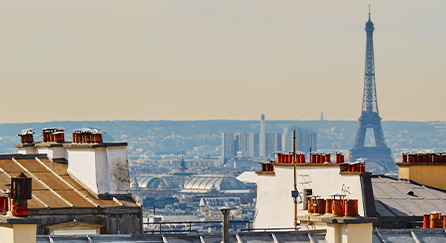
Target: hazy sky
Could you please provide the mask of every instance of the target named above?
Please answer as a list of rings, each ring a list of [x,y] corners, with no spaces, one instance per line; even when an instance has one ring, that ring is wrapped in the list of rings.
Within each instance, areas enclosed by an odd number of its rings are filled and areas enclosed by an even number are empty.
[[[364,1],[255,0],[249,1],[172,1],[168,0],[82,1],[16,1],[0,0],[0,77],[2,84],[0,91],[0,122],[20,122],[66,120],[154,120],[259,119],[262,113],[269,119],[319,119],[322,108],[327,120],[355,120],[360,116],[363,88],[366,33],[364,29],[368,16],[368,3],[372,4],[372,20],[375,25],[374,39],[378,104],[381,117],[385,120],[446,120],[446,0]]]

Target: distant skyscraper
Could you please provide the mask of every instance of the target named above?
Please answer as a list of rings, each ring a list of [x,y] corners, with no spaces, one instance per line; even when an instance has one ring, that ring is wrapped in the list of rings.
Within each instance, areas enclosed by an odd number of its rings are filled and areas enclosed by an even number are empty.
[[[296,150],[302,152],[306,153],[306,154],[310,152],[310,148],[311,146],[311,151],[317,151],[317,133],[314,132],[310,130],[303,128],[297,127],[295,128],[296,132]]]
[[[311,143],[312,151],[317,151],[317,133],[313,132],[311,137],[310,140],[311,138]]]
[[[259,137],[260,137],[258,132],[254,132],[252,133],[248,133],[248,156],[251,157],[259,157],[259,147],[260,141]]]
[[[292,146],[293,148],[292,141],[292,132],[290,128],[290,126],[286,125],[284,127],[284,132],[282,138],[282,150],[283,152],[287,152],[292,151]]]
[[[234,140],[233,141],[233,156],[236,157],[237,155],[237,151],[239,151],[239,135],[233,135]]]
[[[270,133],[266,133],[265,150],[265,156],[268,157],[273,157],[275,152],[275,133],[268,132]]]
[[[275,133],[275,152],[283,151],[282,150],[282,134],[280,133]]]
[[[233,133],[222,133],[222,158],[224,159],[228,159],[234,157],[234,142]]]
[[[241,153],[247,155],[248,153],[248,133],[244,132],[243,132],[239,134],[239,151],[243,152]]]
[[[321,121],[325,120],[324,119],[324,115],[322,110],[321,112]]]
[[[261,116],[261,122],[260,145],[260,155],[261,157],[265,157],[266,155],[266,142],[265,125],[265,116],[263,113]]]

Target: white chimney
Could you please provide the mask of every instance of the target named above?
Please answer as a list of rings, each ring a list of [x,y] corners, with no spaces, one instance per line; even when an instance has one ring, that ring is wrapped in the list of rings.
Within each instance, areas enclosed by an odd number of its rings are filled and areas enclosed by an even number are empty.
[[[66,154],[68,162],[68,173],[80,182],[89,188],[101,198],[107,198],[116,197],[120,199],[130,195],[130,187],[129,172],[127,154],[127,142],[119,143],[79,143],[63,144],[66,149]]]

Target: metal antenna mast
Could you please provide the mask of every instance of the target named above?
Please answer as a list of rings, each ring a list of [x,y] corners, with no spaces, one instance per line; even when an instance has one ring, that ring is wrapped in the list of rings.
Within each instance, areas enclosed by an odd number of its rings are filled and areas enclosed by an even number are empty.
[[[374,58],[373,37],[374,25],[370,18],[370,4],[369,6],[369,19],[367,23],[365,29],[367,35],[366,44],[366,49],[365,72],[363,98],[361,116],[359,119],[359,126],[354,145],[350,152],[350,161],[354,161],[359,158],[366,158],[368,161],[376,163],[383,167],[385,171],[395,170],[396,166],[391,156],[391,150],[387,147],[381,125],[382,118],[379,115],[376,91]],[[376,146],[374,147],[365,147],[364,145],[367,129],[368,128],[373,129]]]
[[[293,157],[294,175],[294,191],[298,192],[297,191],[297,187],[296,168],[296,130],[294,130],[293,133]],[[294,222],[296,232],[298,230],[297,215],[297,197],[294,197]]]

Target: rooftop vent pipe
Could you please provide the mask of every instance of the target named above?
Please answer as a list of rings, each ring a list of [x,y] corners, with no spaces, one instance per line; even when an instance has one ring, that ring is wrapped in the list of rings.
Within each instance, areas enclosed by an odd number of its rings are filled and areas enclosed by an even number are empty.
[[[222,237],[223,243],[229,243],[229,214],[231,210],[231,208],[229,207],[222,207],[220,209],[223,215],[223,232]]]

